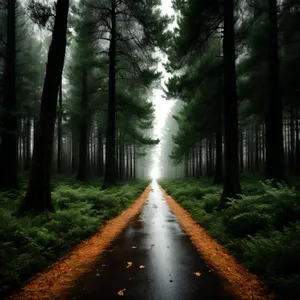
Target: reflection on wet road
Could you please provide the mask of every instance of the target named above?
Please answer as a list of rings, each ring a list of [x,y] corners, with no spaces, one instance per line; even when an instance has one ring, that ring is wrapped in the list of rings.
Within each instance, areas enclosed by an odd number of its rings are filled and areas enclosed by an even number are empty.
[[[188,237],[182,230],[175,217],[169,209],[156,182],[153,182],[152,190],[141,212],[123,233],[115,240],[110,248],[94,266],[92,270],[81,278],[77,286],[72,290],[68,299],[113,299],[148,300],[178,300],[211,299],[234,299],[224,288],[225,283],[206,264],[199,255]],[[120,290],[124,292],[123,296],[117,295]],[[129,267],[128,262],[133,264]]]

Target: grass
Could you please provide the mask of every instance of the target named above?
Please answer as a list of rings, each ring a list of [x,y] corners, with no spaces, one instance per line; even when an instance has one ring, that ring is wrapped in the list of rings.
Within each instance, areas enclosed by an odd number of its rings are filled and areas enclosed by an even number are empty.
[[[297,189],[282,185],[275,187],[271,182],[250,178],[243,178],[242,187],[244,194],[239,200],[231,200],[227,209],[217,210],[222,190],[222,186],[213,186],[210,179],[204,178],[204,180],[166,181],[159,182],[162,187],[184,208],[191,213],[196,222],[207,229],[208,233],[233,253],[237,259],[251,271],[255,273],[268,282],[269,286],[283,299],[300,299],[300,194]]]
[[[75,183],[71,178],[57,177],[53,181],[53,189],[52,196],[55,209],[54,213],[46,212],[38,216],[27,216],[19,219],[12,216],[12,212],[16,210],[25,193],[26,179],[21,184],[21,190],[0,193],[0,298],[7,295],[21,286],[34,274],[41,271],[60,257],[82,240],[87,238],[96,232],[104,225],[106,221],[118,215],[129,206],[141,194],[149,183],[141,181],[124,183],[103,191],[99,188],[100,182],[95,181],[88,184]]]

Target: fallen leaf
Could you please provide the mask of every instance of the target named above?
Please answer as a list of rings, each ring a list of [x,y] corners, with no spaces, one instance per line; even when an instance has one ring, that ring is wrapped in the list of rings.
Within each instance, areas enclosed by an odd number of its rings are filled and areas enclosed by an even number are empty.
[[[123,289],[117,292],[119,293],[116,293],[120,296],[124,296],[124,291],[125,293],[126,288]]]
[[[141,269],[145,268],[145,266],[141,265],[138,267]]]
[[[137,247],[136,246],[132,246],[132,249],[136,249]]]
[[[199,272],[194,272],[193,274],[199,277],[201,276],[201,273]]]
[[[132,266],[132,262],[127,262],[127,264],[128,264],[126,268],[128,268]]]

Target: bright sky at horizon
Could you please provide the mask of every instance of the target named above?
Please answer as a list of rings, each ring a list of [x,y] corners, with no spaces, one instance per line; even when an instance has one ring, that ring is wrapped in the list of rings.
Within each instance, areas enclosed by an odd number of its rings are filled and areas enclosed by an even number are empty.
[[[153,95],[152,102],[154,103],[155,111],[154,136],[156,138],[162,140],[164,134],[164,130],[166,126],[166,120],[171,111],[172,108],[175,103],[175,100],[167,100],[163,98],[164,92],[163,90],[165,86],[164,84],[170,76],[166,71],[163,65],[168,59],[165,57],[161,56],[161,61],[157,69],[163,73],[163,77],[161,83],[161,88],[156,89],[153,91]],[[160,175],[160,163],[162,151],[160,143],[158,144],[153,151],[153,165],[150,175],[153,179],[157,179]],[[172,8],[172,0],[162,0],[162,10],[163,14],[174,15],[174,11]]]

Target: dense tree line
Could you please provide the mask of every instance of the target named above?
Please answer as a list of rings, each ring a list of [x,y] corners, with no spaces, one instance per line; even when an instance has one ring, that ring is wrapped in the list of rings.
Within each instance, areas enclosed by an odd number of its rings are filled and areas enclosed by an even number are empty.
[[[149,138],[154,118],[154,109],[150,99],[152,85],[160,79],[161,75],[155,67],[159,59],[154,55],[159,49],[163,49],[169,33],[165,30],[170,18],[162,16],[159,9],[160,1],[103,0],[67,1],[58,0],[48,4],[31,0],[24,3],[17,1],[1,1],[1,26],[0,30],[1,68],[1,93],[0,188],[6,190],[18,187],[18,174],[24,171],[30,171],[29,185],[20,212],[31,210],[38,212],[47,209],[52,209],[51,194],[51,172],[73,174],[80,181],[87,181],[92,175],[104,178],[103,189],[113,185],[119,180],[136,178],[137,160],[145,155],[150,146],[157,144],[158,140]]]
[[[170,45],[170,70],[177,71],[168,83],[168,97],[175,96],[184,101],[184,106],[180,113],[174,116],[180,127],[174,137],[175,144],[171,157],[176,162],[184,161],[186,177],[198,177],[202,175],[214,175],[216,183],[224,183],[223,198],[230,197],[235,198],[241,192],[239,175],[243,172],[263,172],[268,180],[285,181],[288,173],[299,174],[300,157],[299,148],[299,83],[298,79],[299,61],[299,12],[300,2],[288,0],[282,1],[239,1],[227,0],[222,2],[216,1],[174,1],[174,7],[178,13],[178,24],[173,41]]]

